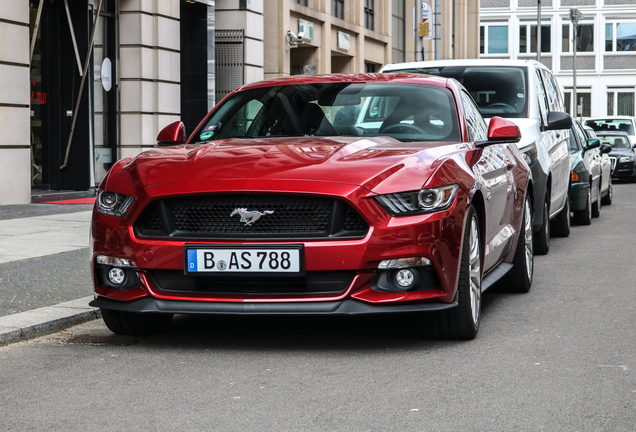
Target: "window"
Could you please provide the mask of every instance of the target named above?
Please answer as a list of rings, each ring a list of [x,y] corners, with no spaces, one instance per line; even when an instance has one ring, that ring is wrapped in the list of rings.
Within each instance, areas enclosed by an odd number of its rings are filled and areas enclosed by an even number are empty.
[[[344,20],[344,0],[332,0],[331,3],[331,11],[332,15],[336,17]]]
[[[585,117],[591,117],[591,93],[587,92],[590,90],[581,91],[577,90],[578,105],[581,106],[582,112],[578,112],[574,109],[575,105],[572,100],[572,91],[570,90],[564,93],[565,104],[566,112],[567,112],[574,117],[580,116]]]
[[[541,117],[543,125],[548,125],[548,117],[549,107],[548,102],[544,88],[543,80],[538,70],[536,72],[537,83],[536,87],[539,104],[540,112]]]
[[[405,62],[405,57],[405,0],[392,0],[392,62],[396,63]]]
[[[519,49],[519,53],[537,53],[537,25],[528,25],[524,24],[520,26]],[[551,25],[541,25],[541,53],[551,53]],[[528,39],[528,34],[529,36],[529,42]]]
[[[482,25],[480,28],[480,54],[508,54],[509,50],[508,47],[508,25],[492,25]]]
[[[308,6],[308,0],[290,0],[300,5],[304,6]]]
[[[635,93],[632,91],[610,90],[607,94],[607,115],[616,115],[635,116]]]
[[[374,0],[365,0],[364,12],[365,18],[365,28],[370,30],[374,30]]]
[[[615,23],[606,23],[605,32],[605,52],[612,52],[636,51],[636,22],[617,22]]]
[[[466,123],[470,141],[486,140],[488,137],[488,129],[478,108],[470,96],[462,90],[461,97],[465,112],[466,118]]]
[[[577,27],[577,52],[594,52],[594,24],[579,24]],[[570,34],[571,24],[564,24],[562,34],[562,52],[572,52],[572,45],[570,41]]]
[[[365,72],[368,73],[374,73],[378,71],[378,65],[374,63],[369,62],[365,62]]]

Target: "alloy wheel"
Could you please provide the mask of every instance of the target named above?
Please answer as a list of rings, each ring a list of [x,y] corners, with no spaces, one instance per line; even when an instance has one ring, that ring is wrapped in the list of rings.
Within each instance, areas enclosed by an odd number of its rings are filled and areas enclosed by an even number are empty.
[[[477,324],[479,319],[481,298],[481,258],[479,232],[477,222],[477,218],[473,217],[471,221],[470,231],[469,258],[470,299],[473,324]]]

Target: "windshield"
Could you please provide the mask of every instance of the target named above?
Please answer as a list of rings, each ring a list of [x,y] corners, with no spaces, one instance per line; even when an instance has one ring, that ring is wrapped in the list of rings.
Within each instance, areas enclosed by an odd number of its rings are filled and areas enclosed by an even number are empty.
[[[625,132],[629,135],[635,135],[633,122],[629,119],[597,119],[595,120],[586,120],[584,125],[592,127],[596,131],[620,131]]]
[[[484,117],[500,116],[507,118],[527,118],[527,68],[523,67],[497,66],[446,66],[444,67],[414,68],[388,71],[392,73],[415,73],[435,75],[456,79],[466,88],[477,103]]]
[[[608,135],[598,134],[597,136],[600,140],[602,144],[605,143],[610,145],[614,148],[624,148],[626,149],[631,147],[631,146],[627,137],[618,135]]]
[[[228,98],[195,133],[193,142],[204,142],[228,138],[255,138],[305,136],[389,136],[402,141],[448,141],[457,142],[461,140],[454,99],[450,90],[436,86],[384,83],[313,83],[248,89],[237,93]]]

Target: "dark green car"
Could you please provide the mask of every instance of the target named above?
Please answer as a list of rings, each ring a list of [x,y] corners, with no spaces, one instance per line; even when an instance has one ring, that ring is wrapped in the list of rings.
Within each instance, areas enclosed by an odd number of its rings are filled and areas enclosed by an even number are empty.
[[[612,199],[612,188],[610,172],[610,164],[607,155],[613,148],[607,144],[601,144],[598,138],[589,138],[586,132],[578,121],[574,121],[569,138],[571,169],[571,179],[569,189],[569,197],[570,209],[574,214],[574,222],[578,224],[590,225],[592,217],[599,217],[602,204],[609,205]]]

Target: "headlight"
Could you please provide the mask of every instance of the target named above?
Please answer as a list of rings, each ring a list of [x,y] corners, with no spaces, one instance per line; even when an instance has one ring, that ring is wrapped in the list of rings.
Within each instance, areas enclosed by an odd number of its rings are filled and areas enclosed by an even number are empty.
[[[422,189],[418,191],[381,195],[375,197],[376,201],[393,216],[406,216],[410,215],[428,213],[444,210],[450,207],[456,195],[458,185],[453,185],[435,188]]]
[[[127,212],[135,198],[129,196],[107,191],[98,188],[96,199],[96,208],[100,213],[112,216],[121,217]]]
[[[538,153],[537,150],[536,145],[533,141],[533,143],[521,149],[523,157],[527,164],[529,165],[536,161],[538,157]]]
[[[634,157],[632,156],[624,156],[619,159],[619,162],[623,163],[624,162],[630,162],[634,161]]]

